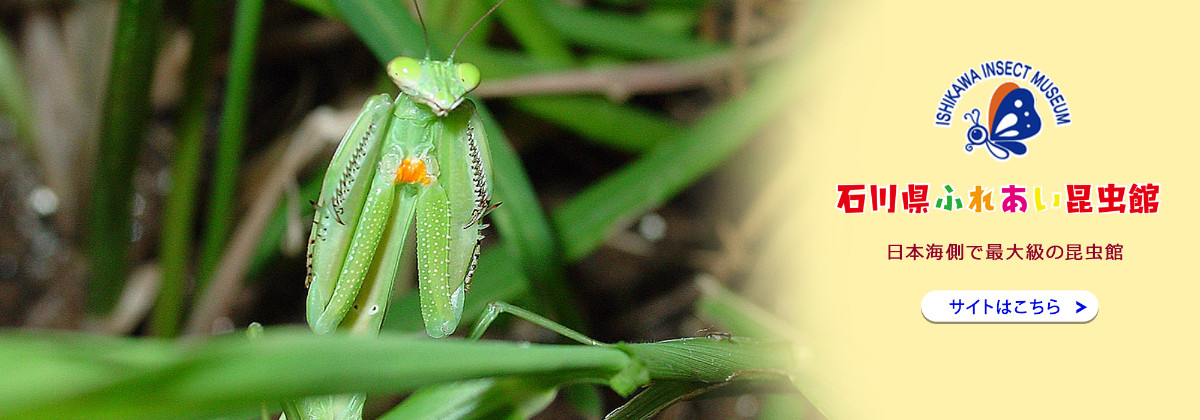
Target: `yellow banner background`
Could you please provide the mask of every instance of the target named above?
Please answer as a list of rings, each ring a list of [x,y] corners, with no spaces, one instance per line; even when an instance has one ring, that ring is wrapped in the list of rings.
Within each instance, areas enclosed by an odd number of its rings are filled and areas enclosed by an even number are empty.
[[[804,343],[799,352],[804,390],[831,419],[1183,418],[1194,415],[1200,376],[1198,255],[1198,119],[1199,10],[1194,2],[931,2],[865,1],[832,5],[809,51],[812,79],[802,106],[787,118],[797,130],[797,153],[786,173],[794,201],[763,269],[794,295],[787,306]],[[1035,89],[1044,126],[1025,156],[998,163],[983,149],[964,154],[966,124],[961,115],[973,108],[983,108],[1001,79],[980,81],[960,102],[949,128],[932,125],[938,99],[962,72],[991,60],[1018,60],[1046,73],[1059,85],[1071,108],[1072,126],[1056,127],[1048,105]],[[1079,289],[1094,292],[1100,303],[1099,315],[1089,324],[931,324],[920,315],[922,295],[939,289]],[[1065,194],[1065,183],[1108,184],[1153,183],[1162,185],[1159,214],[1067,214],[1064,208],[1013,214],[999,212],[1001,185],[1017,184]],[[836,208],[836,184],[931,184],[931,202],[941,195],[941,184],[952,184],[967,204],[967,191],[977,185],[994,188],[995,213],[844,214]],[[887,244],[1045,244],[1124,244],[1124,261],[887,261]]]

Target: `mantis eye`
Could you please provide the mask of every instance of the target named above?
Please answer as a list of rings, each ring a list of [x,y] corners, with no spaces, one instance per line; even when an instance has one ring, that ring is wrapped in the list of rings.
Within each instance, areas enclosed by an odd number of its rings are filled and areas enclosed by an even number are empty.
[[[456,66],[460,82],[463,84],[467,91],[472,90],[478,86],[481,80],[480,70],[474,65],[467,63],[461,63]]]
[[[415,59],[408,57],[397,57],[388,63],[387,68],[387,73],[393,80],[397,84],[401,86],[411,85],[420,79],[421,73],[421,67],[419,62]]]

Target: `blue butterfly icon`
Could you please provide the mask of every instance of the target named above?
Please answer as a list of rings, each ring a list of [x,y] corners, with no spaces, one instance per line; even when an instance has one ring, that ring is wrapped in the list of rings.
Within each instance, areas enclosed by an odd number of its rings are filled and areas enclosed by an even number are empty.
[[[990,130],[980,123],[981,111],[977,108],[963,115],[964,119],[972,122],[972,126],[968,129],[966,135],[968,143],[964,148],[968,153],[972,152],[975,146],[984,145],[997,160],[1004,160],[1013,155],[1024,155],[1028,149],[1023,142],[1037,135],[1041,128],[1041,119],[1034,106],[1034,97],[1032,92],[1012,82],[1007,82],[1000,85],[993,94],[989,106],[988,121]]]

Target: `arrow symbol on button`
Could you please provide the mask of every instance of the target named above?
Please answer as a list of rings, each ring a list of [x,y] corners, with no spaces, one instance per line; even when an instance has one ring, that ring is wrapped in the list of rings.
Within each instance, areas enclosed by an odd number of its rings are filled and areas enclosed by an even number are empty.
[[[1077,313],[1078,313],[1087,308],[1086,306],[1081,303],[1077,301],[1076,304],[1078,305],[1078,309],[1074,312]]]

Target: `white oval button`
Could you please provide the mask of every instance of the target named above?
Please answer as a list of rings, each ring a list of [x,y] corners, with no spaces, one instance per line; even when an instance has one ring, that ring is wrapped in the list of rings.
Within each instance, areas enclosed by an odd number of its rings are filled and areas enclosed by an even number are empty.
[[[1082,290],[936,290],[926,294],[921,302],[922,313],[927,320],[934,323],[1085,323],[1090,321],[1098,314],[1098,301],[1095,295],[1090,292]]]

